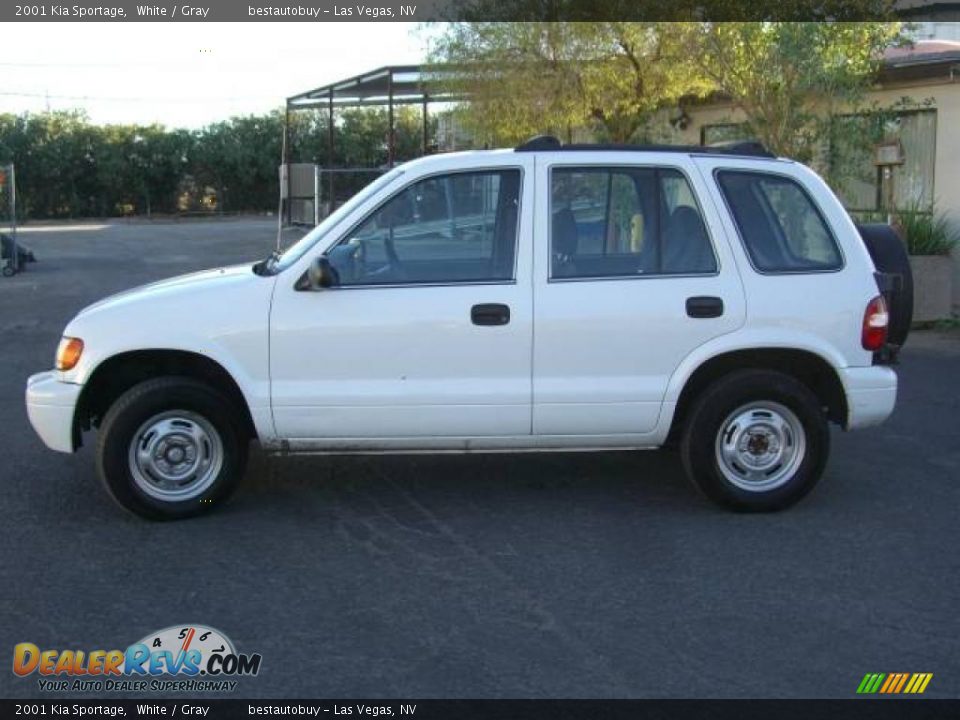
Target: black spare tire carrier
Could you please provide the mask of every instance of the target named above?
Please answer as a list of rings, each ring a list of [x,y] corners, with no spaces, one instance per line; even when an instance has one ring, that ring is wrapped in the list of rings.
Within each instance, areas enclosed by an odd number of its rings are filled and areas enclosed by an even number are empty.
[[[893,362],[908,337],[912,321],[914,296],[912,272],[905,243],[893,227],[886,224],[858,224],[857,228],[875,265],[877,284],[887,303],[890,316],[887,346],[880,353],[879,361]]]

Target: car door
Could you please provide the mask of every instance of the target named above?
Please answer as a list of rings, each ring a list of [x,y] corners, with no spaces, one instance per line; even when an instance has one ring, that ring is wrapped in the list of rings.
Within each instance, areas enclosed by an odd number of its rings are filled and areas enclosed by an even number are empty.
[[[284,273],[278,281],[271,314],[271,369],[272,405],[277,436],[323,448],[465,448],[474,439],[529,435],[531,431],[531,394],[532,295],[531,291],[532,161],[527,157],[489,156],[490,163],[476,169],[459,169],[452,160],[429,160],[424,171],[404,175],[401,188],[370,203],[341,224],[323,250],[340,279],[336,286],[318,291],[297,290],[297,280],[320,251],[307,253],[293,273]]]
[[[605,436],[615,445],[616,437],[645,435],[655,431],[669,379],[683,358],[700,345],[743,324],[745,311],[742,285],[715,210],[690,159],[680,154],[645,154],[640,161],[636,153],[570,152],[543,154],[538,160],[538,195],[536,240],[533,433],[542,436]]]

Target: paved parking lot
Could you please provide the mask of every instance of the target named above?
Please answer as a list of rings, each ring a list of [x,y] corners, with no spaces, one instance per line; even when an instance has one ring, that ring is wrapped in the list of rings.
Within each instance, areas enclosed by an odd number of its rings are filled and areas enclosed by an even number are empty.
[[[934,672],[927,696],[960,696],[960,552],[960,334],[916,333],[902,361],[900,404],[893,419],[882,428],[850,434],[835,432],[833,456],[821,486],[797,508],[779,515],[745,516],[716,511],[687,485],[676,459],[666,452],[511,456],[267,459],[255,453],[244,485],[232,502],[211,517],[178,523],[148,523],[119,512],[98,487],[90,442],[74,457],[47,452],[28,426],[21,395],[27,375],[49,367],[63,325],[82,306],[111,292],[174,274],[264,256],[272,245],[276,227],[266,220],[64,227],[23,235],[41,260],[24,274],[0,283],[0,652],[26,640],[47,648],[121,648],[156,629],[188,622],[208,624],[229,634],[240,651],[263,654],[261,675],[243,682],[236,697],[628,697],[851,696],[865,672]],[[37,682],[0,670],[0,698],[37,695]]]

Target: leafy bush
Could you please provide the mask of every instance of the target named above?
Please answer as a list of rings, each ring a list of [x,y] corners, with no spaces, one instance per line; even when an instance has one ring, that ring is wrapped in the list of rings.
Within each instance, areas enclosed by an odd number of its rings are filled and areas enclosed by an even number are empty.
[[[80,110],[0,115],[0,163],[15,163],[18,187],[18,213],[22,219],[105,217],[138,214],[175,213],[182,210],[259,211],[276,209],[284,118],[281,112],[235,117],[194,130],[172,129],[157,125],[95,125]],[[346,108],[336,112],[333,166],[377,168],[387,162],[388,112],[383,108]],[[290,122],[291,161],[327,164],[327,123],[322,113],[293,113]],[[418,108],[404,106],[395,110],[395,149],[398,162],[420,154],[422,123]],[[360,174],[354,179],[337,177],[337,194],[358,190],[372,176]],[[435,137],[436,118],[428,128]]]
[[[949,255],[952,249],[960,240],[960,230],[942,213],[937,212],[934,207],[927,207],[917,201],[895,212],[894,224],[900,231],[910,255],[940,256]]]

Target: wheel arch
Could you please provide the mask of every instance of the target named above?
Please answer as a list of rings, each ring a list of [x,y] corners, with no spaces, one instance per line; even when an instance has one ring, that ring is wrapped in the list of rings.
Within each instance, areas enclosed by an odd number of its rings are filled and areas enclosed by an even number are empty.
[[[778,371],[791,376],[804,383],[818,398],[825,409],[829,420],[842,426],[846,425],[848,414],[847,398],[842,381],[835,367],[823,356],[810,350],[780,347],[756,347],[730,350],[711,357],[702,362],[687,376],[677,397],[668,435],[668,443],[676,440],[695,400],[709,385],[724,375],[737,370],[750,369]]]
[[[118,397],[135,385],[145,380],[165,375],[183,376],[206,382],[221,392],[237,408],[243,429],[249,438],[257,438],[257,432],[248,401],[234,377],[216,360],[197,352],[172,349],[155,348],[126,351],[106,358],[91,371],[85,382],[77,403],[73,424],[73,439],[75,448],[81,446],[82,431],[99,426],[105,413]]]

